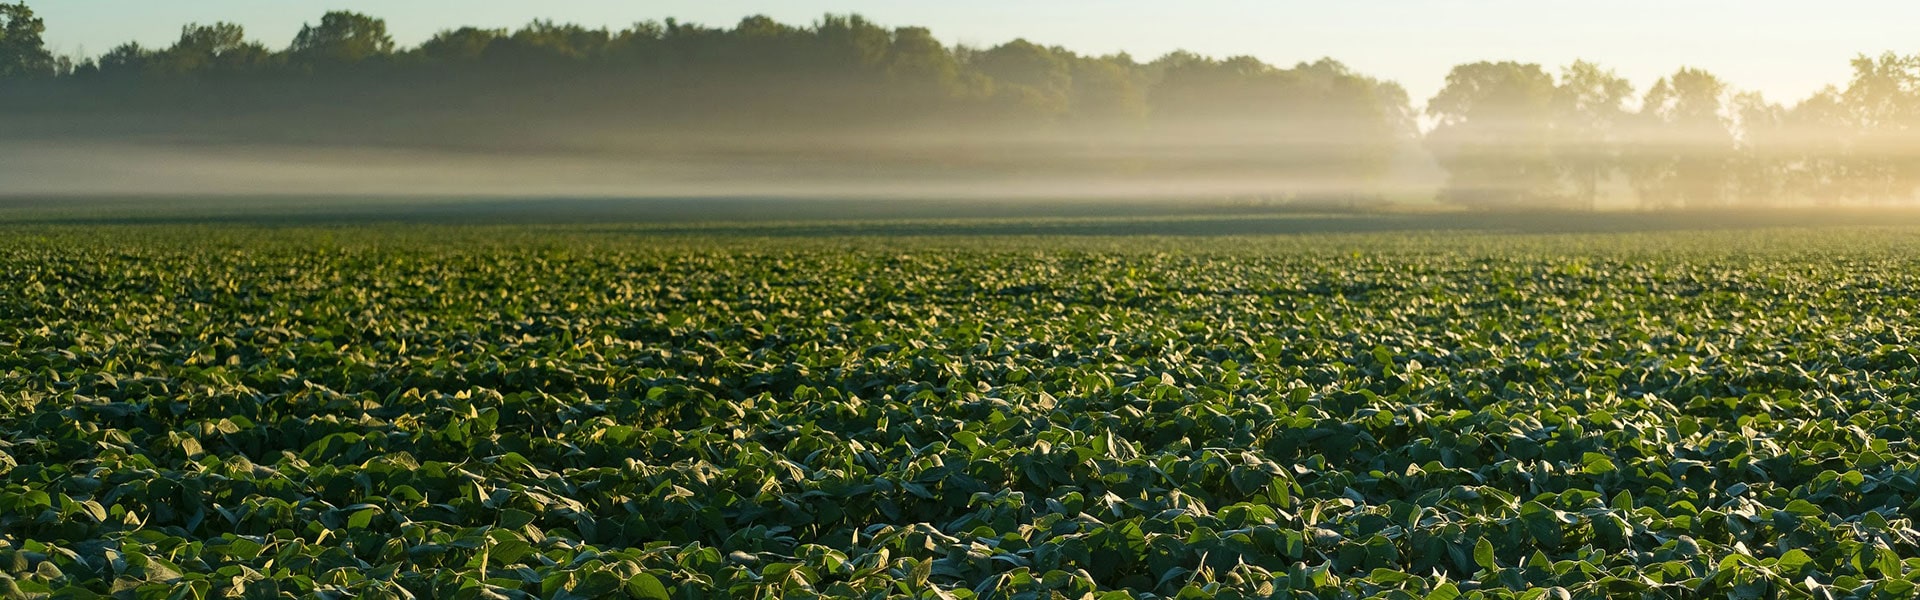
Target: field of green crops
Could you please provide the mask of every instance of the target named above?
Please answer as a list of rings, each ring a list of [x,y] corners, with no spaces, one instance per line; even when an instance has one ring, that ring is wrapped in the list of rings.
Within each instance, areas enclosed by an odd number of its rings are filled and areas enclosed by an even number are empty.
[[[1915,597],[1920,591],[1920,397],[1920,229],[1831,229],[1583,235],[1395,234],[1236,237],[703,235],[613,227],[0,226],[0,597],[779,598],[1215,598]]]

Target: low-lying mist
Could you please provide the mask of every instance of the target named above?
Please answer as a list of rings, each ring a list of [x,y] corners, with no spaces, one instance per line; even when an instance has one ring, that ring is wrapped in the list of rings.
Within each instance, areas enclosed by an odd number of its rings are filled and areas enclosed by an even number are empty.
[[[494,123],[462,135],[441,135],[442,125],[423,125],[412,131],[385,128],[372,143],[353,145],[346,139],[290,135],[284,130],[218,132],[214,127],[173,130],[152,123],[121,133],[98,131],[0,142],[0,195],[352,195],[515,197],[738,197],[956,199],[1031,198],[1068,199],[1149,198],[1254,201],[1276,203],[1430,196],[1438,177],[1410,143],[1364,169],[1354,169],[1356,147],[1338,138],[1297,135],[1278,142],[1222,136],[1212,139],[1135,130],[991,131],[984,127],[853,132],[663,132],[574,125],[502,134],[507,128]]]
[[[237,24],[188,25],[167,49],[127,44],[98,57],[56,62],[45,51],[0,59],[0,195],[303,195],[1013,199],[1170,198],[1313,207],[1437,202],[1476,209],[1708,208],[1909,204],[1920,182],[1920,57],[1860,57],[1850,81],[1788,106],[1745,92],[1705,71],[1684,67],[1643,90],[1599,65],[1580,61],[1553,71],[1536,63],[1482,62],[1454,67],[1444,88],[1418,110],[1402,88],[1325,59],[1280,68],[1249,57],[1209,58],[1179,51],[1144,63],[1124,54],[1092,56],[1020,40],[989,48],[946,45],[922,27],[885,28],[855,16],[829,16],[803,27],[751,16],[730,29],[650,21],[619,32],[539,21],[517,31],[454,28],[414,48],[397,48],[377,17],[335,11],[280,51],[249,40]]]

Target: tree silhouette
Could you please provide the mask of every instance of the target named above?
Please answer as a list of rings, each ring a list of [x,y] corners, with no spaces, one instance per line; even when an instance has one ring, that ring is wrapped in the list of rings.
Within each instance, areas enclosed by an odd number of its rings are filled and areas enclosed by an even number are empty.
[[[1571,184],[1573,195],[1588,211],[1596,208],[1601,184],[1619,169],[1622,128],[1629,116],[1627,105],[1632,93],[1632,84],[1614,73],[1589,62],[1577,61],[1562,71],[1555,95],[1552,153],[1560,171]]]
[[[1023,39],[1015,40],[975,54],[971,58],[972,65],[993,82],[993,95],[1013,113],[1058,117],[1069,112],[1072,81],[1072,61],[1067,52],[1038,45]]]
[[[1456,67],[1448,76],[1446,85],[1427,105],[1427,114],[1437,122],[1427,137],[1427,146],[1450,176],[1441,200],[1471,207],[1490,208],[1525,206],[1545,201],[1555,196],[1558,174],[1552,151],[1556,90],[1552,77],[1536,64],[1480,62]]]
[[[1916,161],[1915,143],[1920,141],[1920,72],[1915,71],[1920,59],[1887,53],[1877,58],[1862,56],[1853,61],[1854,74],[1841,99],[1850,110],[1850,139],[1845,141],[1850,155],[1848,177],[1855,198],[1864,202],[1881,203],[1910,200],[1916,187],[1920,185],[1920,161]]]
[[[1734,95],[1731,106],[1740,137],[1740,148],[1731,161],[1732,196],[1738,202],[1753,206],[1773,206],[1785,203],[1790,196],[1788,184],[1791,170],[1798,164],[1796,154],[1801,148],[1788,128],[1788,110],[1767,100],[1757,92],[1746,92]]]
[[[1800,102],[1786,112],[1782,128],[1784,137],[1791,142],[1793,149],[1787,163],[1781,167],[1782,189],[1791,197],[1805,199],[1820,205],[1837,203],[1853,193],[1850,189],[1854,169],[1849,148],[1854,123],[1843,92],[1832,86],[1828,87]]]
[[[507,30],[464,27],[458,29],[440,32],[422,44],[415,52],[420,56],[434,62],[453,63],[474,62],[480,60],[491,46],[508,35]]]
[[[312,66],[345,65],[386,56],[392,53],[395,45],[388,33],[385,21],[358,13],[337,11],[324,14],[319,25],[304,25],[288,51],[297,62]]]
[[[11,4],[0,4],[0,79],[42,77],[55,75],[55,60],[45,46],[43,38],[45,25],[24,2]]]
[[[1646,94],[1637,118],[1639,127],[1630,174],[1645,206],[1659,208],[1724,206],[1727,202],[1731,157],[1735,148],[1735,138],[1724,108],[1728,85],[1705,70],[1682,68],[1670,76],[1660,79]]]
[[[506,150],[540,147],[626,152],[651,161],[727,156],[795,168],[904,166],[926,173],[1077,173],[1207,181],[1258,180],[1258,195],[1297,199],[1368,196],[1401,165],[1421,163],[1423,150],[1447,173],[1438,200],[1472,208],[1595,207],[1622,180],[1644,208],[1911,202],[1920,188],[1920,57],[1887,54],[1856,59],[1848,82],[1786,106],[1736,89],[1705,71],[1683,68],[1649,86],[1631,110],[1633,86],[1611,71],[1581,60],[1551,75],[1538,64],[1481,61],[1457,66],[1424,109],[1426,132],[1400,85],[1362,75],[1329,58],[1282,68],[1248,56],[1215,58],[1177,51],[1144,63],[1126,55],[1089,56],[1023,39],[984,49],[950,45],[923,27],[886,28],[856,15],[827,15],[805,26],[752,15],[727,28],[664,19],[613,30],[543,20],[515,29],[458,28],[442,31],[414,48],[398,47],[379,17],[335,10],[304,26],[282,51],[251,40],[237,23],[191,24],[165,49],[126,43],[90,60],[53,57],[44,46],[44,23],[22,2],[0,7],[0,125],[121,138],[149,134],[249,141],[365,143]]]
[[[279,58],[263,45],[246,40],[244,28],[237,24],[217,22],[209,25],[190,24],[183,27],[179,38],[172,47],[160,52],[148,63],[149,67],[170,75],[219,74],[254,69],[271,65]]]

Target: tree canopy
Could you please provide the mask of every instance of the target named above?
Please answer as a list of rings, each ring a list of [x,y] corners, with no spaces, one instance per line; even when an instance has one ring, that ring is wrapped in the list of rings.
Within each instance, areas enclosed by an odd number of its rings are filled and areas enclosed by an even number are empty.
[[[318,25],[305,25],[287,51],[291,58],[310,64],[351,64],[366,60],[385,57],[393,52],[395,45],[383,20],[357,13],[336,11],[325,14]]]
[[[11,4],[0,4],[0,79],[10,79],[51,76],[55,73],[55,60],[46,47],[43,37],[45,25],[24,2]]]
[[[279,50],[255,40],[234,23],[188,24],[167,48],[125,44],[94,57],[59,57],[45,48],[45,23],[24,3],[0,4],[0,111],[18,127],[116,137],[155,135],[260,141],[456,146],[505,149],[535,146],[616,149],[654,156],[753,155],[783,165],[876,165],[1021,174],[1052,171],[1225,178],[1267,174],[1272,195],[1288,199],[1377,192],[1396,170],[1429,158],[1447,174],[1437,199],[1475,208],[1596,207],[1603,198],[1648,208],[1848,202],[1911,202],[1920,186],[1920,58],[1890,54],[1854,60],[1852,80],[1791,105],[1778,104],[1699,69],[1681,68],[1638,93],[1630,82],[1599,65],[1580,61],[1555,70],[1538,64],[1488,61],[1455,66],[1442,89],[1417,112],[1400,85],[1354,72],[1331,58],[1280,67],[1247,56],[1216,58],[1178,51],[1144,63],[1124,54],[1093,56],[1024,39],[984,48],[948,45],[925,27],[884,27],[856,15],[828,15],[804,27],[753,15],[726,29],[665,19],[614,30],[538,20],[518,29],[449,28],[410,48],[397,44],[378,17],[346,11],[327,12]]]

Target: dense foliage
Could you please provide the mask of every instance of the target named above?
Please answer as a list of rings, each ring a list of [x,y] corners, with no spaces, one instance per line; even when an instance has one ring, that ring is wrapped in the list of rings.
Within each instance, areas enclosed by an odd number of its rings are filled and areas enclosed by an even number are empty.
[[[1019,39],[990,48],[949,47],[921,27],[887,28],[857,16],[829,15],[806,27],[755,16],[724,29],[668,20],[643,22],[618,32],[539,20],[515,31],[469,28],[447,30],[413,48],[397,47],[380,18],[336,11],[305,27],[283,51],[249,40],[238,23],[188,24],[172,46],[152,49],[130,42],[99,57],[46,64],[41,76],[0,81],[0,114],[26,135],[351,146],[360,145],[607,152],[644,159],[798,162],[818,171],[821,162],[913,169],[967,169],[974,172],[1183,173],[1203,169],[1334,179],[1346,187],[1373,185],[1412,144],[1416,128],[1404,90],[1325,59],[1282,69],[1245,56],[1221,60],[1178,51],[1146,64],[1124,54],[1092,57]]]
[[[857,16],[828,16],[803,27],[750,16],[730,28],[651,20],[618,31],[541,21],[513,30],[449,29],[413,47],[397,46],[380,18],[349,12],[328,12],[280,49],[250,39],[237,23],[187,24],[174,44],[159,49],[128,43],[99,56],[53,56],[42,39],[46,24],[23,3],[0,4],[0,119],[19,136],[178,141],[614,152],[637,159],[724,160],[751,166],[769,163],[811,174],[830,166],[854,173],[956,171],[978,175],[1059,174],[1261,178],[1236,190],[1286,198],[1371,195],[1431,184],[1419,172],[1425,153],[1447,173],[1440,200],[1477,208],[1595,206],[1603,197],[1655,208],[1910,202],[1920,183],[1920,56],[1856,57],[1850,80],[1787,106],[1744,91],[1706,71],[1684,67],[1637,92],[1631,83],[1601,66],[1579,61],[1554,72],[1536,63],[1484,62],[1456,66],[1442,90],[1424,104],[1424,133],[1401,86],[1355,73],[1329,58],[1280,69],[1251,57],[1208,58],[1180,51],[1144,63],[1126,55],[1089,56],[1020,39],[986,49],[943,44],[926,27],[882,27]]]
[[[1336,598],[1912,597],[1920,572],[1913,340],[1920,281],[1911,231],[1788,233],[1682,233],[1577,237],[1005,238],[705,240],[603,228],[254,229],[11,226],[0,239],[0,591],[10,597],[621,597],[1301,597]]]

